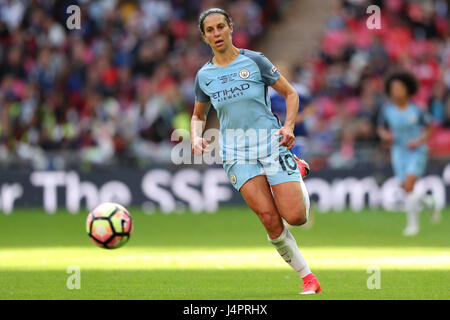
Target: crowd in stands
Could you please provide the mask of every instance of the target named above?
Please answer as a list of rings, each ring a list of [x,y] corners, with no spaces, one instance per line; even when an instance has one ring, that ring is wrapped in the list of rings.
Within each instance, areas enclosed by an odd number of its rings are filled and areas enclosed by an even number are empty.
[[[231,1],[207,0],[106,0],[88,1],[0,0],[0,167],[31,166],[38,169],[61,168],[78,164],[86,166],[125,163],[144,165],[169,162],[172,145],[169,138],[175,128],[188,129],[194,100],[194,78],[197,71],[211,56],[210,50],[201,40],[197,22],[198,14],[206,8],[221,7],[228,10],[235,23],[233,42],[237,47],[250,48],[278,14],[283,0],[253,0]],[[446,129],[450,126],[450,3],[445,0],[414,1],[410,0],[369,1],[381,7],[381,29],[368,30],[366,10],[369,0],[343,0],[329,16],[319,50],[313,54],[296,69],[296,81],[306,85],[311,91],[316,112],[305,120],[308,133],[309,149],[305,157],[313,160],[317,168],[355,166],[366,151],[370,158],[377,140],[375,129],[378,110],[384,102],[383,79],[390,68],[402,66],[413,71],[420,83],[420,90],[414,99],[422,107],[431,111],[438,134],[442,130],[443,134],[434,140],[450,146]],[[81,28],[70,30],[67,25],[67,7],[75,2],[81,9]],[[443,150],[439,144],[435,150]]]
[[[450,1],[442,0],[409,1],[403,0],[376,1],[354,0],[344,0],[330,13],[319,49],[298,67],[296,81],[304,84],[311,90],[316,110],[314,115],[305,120],[309,133],[309,148],[305,156],[315,163],[315,169],[325,166],[338,168],[368,165],[367,161],[383,165],[387,162],[380,158],[383,154],[379,149],[380,144],[376,132],[376,128],[379,109],[386,101],[384,89],[384,81],[388,73],[399,68],[411,71],[417,78],[419,85],[419,91],[414,97],[414,102],[433,116],[434,133],[430,143],[431,156],[450,158]],[[368,13],[367,9],[372,3],[381,8],[380,29],[369,29],[377,21],[368,19],[375,11]]]
[[[198,24],[198,17],[201,11],[211,7],[223,7],[229,11],[235,23],[234,42],[239,47],[250,47],[253,41],[262,35],[264,28],[277,13],[280,0],[245,0],[241,1],[191,0],[98,0],[94,1],[36,0],[0,0],[0,166],[12,166],[31,165],[35,168],[59,168],[78,163],[86,166],[111,164],[119,161],[137,164],[166,163],[170,160],[170,136],[174,128],[188,128],[194,100],[194,81],[196,72],[210,57],[210,50],[201,40]],[[80,10],[79,29],[77,29],[75,10],[68,7],[75,4]]]

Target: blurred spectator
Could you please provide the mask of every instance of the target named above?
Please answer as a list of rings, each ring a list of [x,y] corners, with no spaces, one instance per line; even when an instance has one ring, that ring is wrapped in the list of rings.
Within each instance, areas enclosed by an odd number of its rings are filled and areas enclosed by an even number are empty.
[[[201,40],[197,24],[198,13],[209,7],[223,7],[232,14],[235,24],[233,37],[236,47],[250,47],[263,33],[272,19],[280,19],[282,0],[249,0],[235,1],[213,0],[191,1],[171,0],[114,0],[84,1],[0,0],[0,166],[7,167],[64,168],[81,164],[85,167],[125,164],[145,165],[170,162],[171,134],[174,129],[188,129],[194,98],[194,77],[199,68],[210,59],[210,50]],[[432,114],[439,139],[444,144],[450,141],[450,7],[449,0],[376,0],[342,0],[327,20],[319,51],[313,53],[300,65],[295,67],[291,79],[301,94],[301,106],[314,105],[307,118],[299,120],[300,140],[309,150],[304,154],[313,164],[313,169],[328,166],[339,168],[361,166],[378,161],[379,151],[374,126],[380,106],[384,103],[383,78],[390,68],[399,66],[411,70],[419,80],[420,89],[413,100]],[[382,29],[369,31],[366,26],[366,7],[373,2],[382,8]],[[77,2],[81,9],[81,30],[66,29],[67,6]],[[283,119],[283,107],[273,103],[274,111]],[[441,152],[439,156],[450,156]]]
[[[81,165],[85,167],[112,165],[123,162],[145,165],[155,162],[167,163],[170,159],[170,135],[175,128],[189,129],[189,121],[194,99],[194,78],[197,71],[210,57],[209,49],[202,43],[197,24],[198,14],[207,7],[220,6],[235,14],[237,46],[247,47],[262,34],[263,25],[271,20],[264,8],[265,4],[274,7],[275,0],[257,1],[249,0],[232,2],[220,1],[105,0],[86,1],[0,0],[0,162],[4,165],[44,168],[61,168]],[[67,6],[77,4],[81,9],[81,30],[66,29]]]
[[[384,100],[382,80],[389,69],[400,66],[413,72],[419,81],[420,89],[413,99],[417,104],[432,113],[440,141],[450,141],[450,131],[444,129],[448,124],[450,85],[450,20],[449,1],[443,0],[411,1],[406,0],[376,1],[377,5],[381,6],[382,25],[380,30],[369,30],[366,26],[366,7],[373,3],[366,0],[342,0],[340,5],[331,13],[326,25],[319,52],[313,53],[303,65],[300,72],[296,75],[297,79],[307,79],[307,84],[311,91],[317,110],[309,121],[310,145],[309,156],[311,161],[335,168],[361,166],[368,164],[376,164],[379,145],[374,127],[378,111]]]

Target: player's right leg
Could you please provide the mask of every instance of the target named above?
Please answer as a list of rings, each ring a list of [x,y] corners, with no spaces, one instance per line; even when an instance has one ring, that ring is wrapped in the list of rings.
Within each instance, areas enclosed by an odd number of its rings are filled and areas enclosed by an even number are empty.
[[[406,227],[403,232],[403,236],[412,236],[416,235],[419,231],[420,198],[414,192],[414,186],[418,178],[417,176],[411,175],[407,175],[405,179],[402,184],[402,188],[403,188],[406,194],[405,206],[407,218],[407,223]]]

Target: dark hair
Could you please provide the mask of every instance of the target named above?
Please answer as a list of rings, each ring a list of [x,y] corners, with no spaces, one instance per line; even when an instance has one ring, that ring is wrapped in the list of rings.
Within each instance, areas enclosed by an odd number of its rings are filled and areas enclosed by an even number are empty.
[[[416,79],[413,74],[407,71],[397,71],[388,75],[388,76],[385,81],[385,93],[389,96],[390,96],[391,86],[392,82],[396,80],[400,81],[406,86],[408,93],[409,96],[412,96],[417,92],[418,88],[418,84]]]
[[[199,19],[199,27],[202,33],[204,34],[204,26],[203,24],[206,17],[212,14],[222,14],[225,18],[226,21],[229,27],[232,22],[230,15],[224,10],[219,8],[211,8],[209,9],[204,11],[200,14]]]

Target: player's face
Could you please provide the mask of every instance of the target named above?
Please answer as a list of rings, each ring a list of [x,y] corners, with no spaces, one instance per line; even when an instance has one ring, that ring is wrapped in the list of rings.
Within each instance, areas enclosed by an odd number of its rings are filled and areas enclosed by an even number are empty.
[[[408,92],[407,88],[403,82],[399,80],[395,80],[391,82],[390,92],[391,98],[395,101],[404,101],[408,99]]]
[[[202,35],[205,40],[211,47],[214,51],[221,52],[225,52],[228,47],[232,44],[231,35],[233,31],[233,25],[230,23],[230,27],[222,14],[211,14],[205,18],[203,23],[204,29],[204,34]]]

